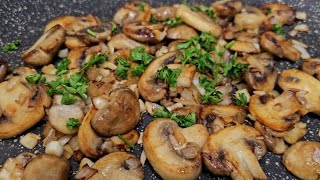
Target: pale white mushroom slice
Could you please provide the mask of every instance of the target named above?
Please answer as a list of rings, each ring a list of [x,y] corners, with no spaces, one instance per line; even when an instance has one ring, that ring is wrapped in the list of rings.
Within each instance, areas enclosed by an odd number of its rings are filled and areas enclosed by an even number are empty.
[[[319,142],[311,141],[300,141],[290,147],[284,154],[282,160],[282,162],[287,169],[296,176],[301,179],[318,180],[320,177],[320,144]]]
[[[183,129],[179,127],[175,121],[168,119],[161,119],[161,118],[152,121],[147,127],[144,131],[143,138],[143,146],[145,154],[148,160],[156,172],[164,179],[196,179],[200,175],[202,166],[201,157],[200,151],[203,144],[207,140],[208,134],[207,130],[203,125],[197,124],[193,126]]]
[[[169,28],[167,32],[166,38],[174,40],[188,40],[192,38],[193,37],[198,36],[198,34],[196,30],[189,26],[184,24],[182,24],[175,27]]]
[[[264,142],[260,138],[260,133],[253,128],[249,126],[245,125],[240,125],[236,126],[232,126],[224,129],[215,134],[210,135],[209,138],[202,148],[202,156],[204,160],[204,163],[209,170],[216,175],[230,175],[232,179],[267,179],[267,177],[260,166],[258,159],[265,155],[266,149]]]

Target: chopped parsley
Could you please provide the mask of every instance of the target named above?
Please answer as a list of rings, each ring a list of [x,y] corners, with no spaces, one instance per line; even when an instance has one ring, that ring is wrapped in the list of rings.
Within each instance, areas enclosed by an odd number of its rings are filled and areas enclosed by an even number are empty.
[[[244,73],[248,70],[249,66],[249,64],[241,64],[236,61],[237,57],[237,53],[236,52],[228,63],[222,63],[222,72],[223,76],[228,77],[235,79],[238,79],[242,77]]]
[[[32,74],[34,75],[30,75],[26,77],[26,81],[27,80],[29,84],[39,84],[44,83],[46,82],[46,78],[44,77],[40,74]]]
[[[215,88],[216,82],[215,82],[204,76],[200,76],[199,80],[200,86],[204,88],[205,90],[205,94],[201,96],[202,103],[206,104],[210,104],[214,105],[219,103],[223,100],[222,98],[222,94],[221,92],[216,90]]]
[[[138,63],[138,66],[134,67],[131,72],[131,73],[133,76],[137,76],[141,75],[147,66],[154,58],[155,57],[149,54],[145,51],[145,47],[141,46],[139,47],[137,47],[132,50],[131,49],[130,55],[130,59],[134,62]]]
[[[162,80],[171,87],[176,87],[177,83],[177,79],[181,72],[181,68],[173,69],[168,68],[168,66],[164,66],[162,69],[158,70],[157,75],[156,73],[156,77]]]
[[[116,73],[117,77],[118,77],[122,79],[127,79],[128,77],[128,72],[130,68],[130,64],[128,60],[124,58],[117,57],[116,59],[117,63]]]
[[[114,23],[112,23],[111,29],[112,35],[113,35],[117,34],[118,28],[116,24]]]
[[[100,53],[100,54],[92,56],[88,62],[84,64],[84,65],[81,70],[82,73],[84,73],[91,67],[95,65],[101,64],[107,60],[108,60],[108,56],[102,53]]]
[[[67,122],[67,123],[66,127],[70,130],[74,130],[72,129],[79,127],[81,124],[79,120],[75,118],[69,118]]]
[[[245,94],[244,93],[240,93],[238,94],[239,98],[235,97],[234,100],[236,105],[239,106],[245,106],[249,103],[247,98]]]
[[[280,24],[275,24],[274,26],[273,24],[272,31],[279,35],[284,35],[285,34],[283,30],[283,26]]]
[[[87,29],[86,32],[90,35],[94,37],[96,37],[97,33],[91,30],[92,29]]]
[[[181,24],[182,24],[182,19],[180,17],[176,18],[169,18],[163,21],[160,21],[154,18],[154,17],[153,15],[150,19],[150,23],[152,24],[156,24],[161,23],[168,25],[170,27],[175,27]]]
[[[198,36],[191,38],[191,39],[181,43],[177,45],[177,49],[181,49],[194,48],[201,49],[201,48],[209,52],[213,51],[215,46],[214,45],[217,41],[217,39],[211,34],[206,33],[202,32],[200,36]]]
[[[141,11],[144,11],[145,9],[145,3],[144,2],[140,2],[138,5],[138,9]]]
[[[135,146],[124,137],[122,135],[118,135],[119,139],[123,141],[124,143],[125,141],[125,145],[126,144],[131,148],[133,149],[134,147]]]
[[[177,124],[181,127],[189,127],[195,124],[196,122],[196,116],[195,112],[192,112],[191,114],[184,116],[180,116],[173,114],[170,112],[164,107],[160,108],[157,108],[156,110],[155,117],[160,118],[168,118],[173,120],[177,122]]]
[[[5,52],[10,52],[18,50],[18,48],[21,44],[21,40],[15,40],[9,43],[6,43],[6,44],[2,46],[2,50]]]
[[[69,72],[68,67],[68,66],[70,63],[70,62],[67,58],[63,58],[65,59],[60,60],[58,64],[57,65],[56,75],[59,75],[57,76],[68,73]]]
[[[216,14],[210,7],[202,5],[198,6],[191,6],[191,10],[200,12],[204,12],[206,14],[214,21],[216,20]]]

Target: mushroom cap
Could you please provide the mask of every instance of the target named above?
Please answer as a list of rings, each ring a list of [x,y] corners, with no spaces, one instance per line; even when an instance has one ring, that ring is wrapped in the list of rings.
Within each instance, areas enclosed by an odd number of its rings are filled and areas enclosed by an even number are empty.
[[[204,160],[204,163],[208,169],[212,172],[217,175],[230,175],[234,179],[267,179],[267,177],[261,168],[259,164],[258,159],[263,156],[266,152],[266,147],[263,141],[257,138],[261,136],[258,131],[251,127],[246,125],[240,125],[228,127],[220,131],[216,134],[212,134],[202,148],[202,156]]]
[[[188,40],[198,35],[197,31],[191,27],[187,25],[183,24],[182,24],[175,27],[169,28],[167,32],[166,38],[176,40]]]
[[[318,142],[306,141],[300,141],[288,148],[286,152],[284,153],[282,161],[285,167],[292,173],[299,178],[304,179],[314,180],[318,180],[320,177],[319,170],[320,172],[320,143]]]
[[[4,79],[8,70],[8,63],[2,59],[0,57],[0,82]]]
[[[124,152],[115,152],[110,154],[109,154],[101,158],[96,162],[95,162],[91,168],[98,170],[99,171],[90,178],[90,180],[105,179],[114,180],[123,179],[138,180],[142,180],[144,177],[143,169],[141,164],[139,160],[134,155]]]
[[[263,95],[261,96],[256,94],[251,97],[250,101],[249,108],[250,113],[256,117],[258,121],[275,131],[285,131],[291,128],[296,122],[300,121],[300,117],[297,113],[302,107],[297,98],[296,97],[295,92],[287,90],[289,91],[284,91],[281,95],[274,98],[269,94]]]
[[[30,85],[25,81],[25,76],[35,73],[29,68],[23,67],[25,68],[19,68],[19,71],[26,71],[25,74],[21,74],[17,76],[13,76],[7,80],[0,83],[0,93],[6,95],[0,96],[0,111],[2,112],[2,116],[0,116],[0,138],[5,139],[13,137],[22,133],[33,126],[41,120],[45,115],[44,107],[49,107],[51,103],[51,98],[47,95],[45,87],[41,85]]]
[[[69,173],[70,169],[70,165],[69,161],[65,158],[59,158],[55,156],[51,155],[44,154],[40,155],[39,155],[30,162],[26,167],[23,174],[22,180],[42,180],[46,179],[55,180],[67,180],[68,178]]]
[[[143,138],[143,147],[147,158],[154,169],[163,179],[196,179],[200,175],[202,166],[201,158],[200,149],[207,139],[209,134],[204,126],[199,124],[183,129],[179,127],[175,121],[168,119],[160,118],[154,120],[148,125],[144,131]]]
[[[163,24],[151,24],[151,25],[144,22],[145,23],[138,23],[134,22],[136,23],[130,23],[123,25],[123,33],[129,37],[139,42],[146,43],[158,43],[162,41],[165,37],[167,34],[167,27]]]
[[[98,110],[91,121],[91,125],[94,130],[100,135],[106,137],[110,137],[116,135],[128,133],[130,131],[136,126],[140,119],[140,108],[138,98],[132,90],[125,88],[120,88],[111,92],[110,97],[111,99],[104,108]]]
[[[288,70],[284,70],[281,74],[278,81],[279,86],[284,90],[291,90],[296,91],[297,96],[298,100],[302,103],[303,107],[299,112],[302,116],[310,112],[317,113],[315,114],[320,114],[320,81],[305,72],[294,69],[290,69]],[[301,95],[298,94],[301,92]]]
[[[65,31],[62,26],[58,25],[56,25],[46,32],[38,39],[34,45],[24,52],[22,53],[21,58],[27,63],[36,66],[40,66],[48,64],[51,62],[65,40]]]
[[[302,67],[301,67],[303,71],[311,75],[316,77],[319,81],[320,79],[320,60],[319,58],[316,58],[312,59],[305,59],[302,63]]]
[[[155,76],[158,70],[162,68],[162,66],[168,64],[172,64],[176,58],[176,52],[170,52],[152,61],[145,70],[144,72],[141,76],[138,83],[138,87],[139,93],[146,101],[155,102],[156,102],[164,98],[167,92],[166,87],[167,89],[167,87],[166,83],[158,82]]]

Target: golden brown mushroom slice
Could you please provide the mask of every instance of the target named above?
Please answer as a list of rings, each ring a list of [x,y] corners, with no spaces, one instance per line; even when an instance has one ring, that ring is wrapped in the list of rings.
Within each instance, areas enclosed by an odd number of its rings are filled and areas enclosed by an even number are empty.
[[[260,133],[253,128],[249,126],[245,125],[240,125],[236,126],[232,126],[224,129],[215,134],[210,135],[209,138],[202,148],[202,156],[204,160],[204,163],[209,170],[216,175],[230,175],[234,179],[267,179],[267,177],[260,166],[258,159],[265,155],[266,149],[264,142],[260,138]]]
[[[56,25],[42,35],[31,48],[22,53],[21,58],[27,63],[36,66],[40,66],[49,64],[51,62],[65,40],[65,31],[62,26],[58,25]]]
[[[284,154],[282,160],[282,162],[287,169],[292,173],[299,178],[303,179],[314,180],[318,180],[320,177],[320,144],[319,142],[309,141],[300,141],[290,147]]]
[[[278,71],[277,64],[273,61],[273,56],[268,53],[260,53],[262,54],[254,55],[250,55],[246,58],[246,62],[250,65],[248,70],[245,75],[245,80],[246,82],[252,89],[257,90],[261,90],[267,92],[269,92],[273,90],[276,84],[277,79],[278,75]]]
[[[146,100],[152,102],[156,102],[164,98],[167,92],[167,86],[164,82],[159,82],[155,76],[158,70],[164,65],[169,64],[173,64],[176,59],[177,52],[170,52],[152,61],[151,63],[146,69],[142,75],[139,80],[138,85],[139,94]]]
[[[124,25],[123,26],[123,33],[129,37],[139,42],[146,43],[158,43],[160,42],[166,37],[167,33],[167,27],[163,24],[151,24],[144,22],[142,23],[136,22],[134,23],[128,23]]]
[[[290,24],[294,22],[295,18],[295,12],[293,8],[285,4],[279,4],[271,3],[267,3],[261,7],[263,11],[265,11],[269,20],[271,23],[272,24],[279,24],[283,25],[286,24]]]
[[[5,79],[8,69],[8,63],[1,58],[0,59],[0,82]]]
[[[113,18],[113,21],[121,26],[122,26],[127,23],[138,22],[149,22],[151,17],[151,8],[149,4],[147,3],[137,1],[135,2],[127,3],[121,8],[116,12]]]
[[[30,162],[26,167],[23,174],[22,180],[42,180],[46,179],[55,180],[67,180],[68,178],[69,173],[70,169],[70,165],[69,161],[65,158],[63,157],[59,157],[61,158],[52,155],[42,154],[43,155],[39,155]]]
[[[222,28],[210,19],[203,16],[197,12],[192,11],[190,8],[185,5],[181,5],[183,4],[177,6],[176,17],[181,19],[184,23],[202,32],[210,33],[214,35],[215,37],[219,37],[221,35],[222,29]]]
[[[221,130],[228,126],[241,124],[243,123],[245,119],[246,113],[244,109],[240,107],[231,105],[217,105],[215,106],[205,106],[200,109],[199,114],[201,124],[203,124],[207,127],[210,134],[215,133],[216,133]]]
[[[37,156],[31,153],[22,153],[15,157],[11,157],[7,159],[0,170],[0,179],[3,180],[21,180],[24,171],[26,166],[30,161],[36,157]]]
[[[312,76],[302,71],[294,69],[290,69],[288,70],[284,70],[281,74],[278,81],[279,86],[284,90],[291,90],[296,91],[296,95],[298,99],[303,106],[303,107],[299,112],[302,116],[310,112],[317,113],[315,114],[320,114],[320,81],[315,78]]]
[[[236,14],[234,18],[234,22],[236,26],[241,28],[242,29],[255,29],[259,28],[266,19],[267,19],[263,12],[259,9],[255,7],[251,6],[247,6],[243,8],[240,13]]]
[[[235,15],[242,9],[243,5],[241,1],[235,0],[228,0],[224,1],[216,1],[211,4],[215,12],[219,17],[225,19],[229,19],[227,20],[234,18]]]
[[[112,37],[110,41],[109,41],[107,45],[111,54],[115,52],[117,50],[122,50],[127,49],[131,50],[137,47],[144,46],[147,52],[150,52],[150,48],[149,46],[131,39],[124,34],[122,33],[117,35],[116,35]]]
[[[0,96],[0,138],[5,139],[13,137],[22,133],[30,128],[40,121],[45,115],[44,108],[50,106],[51,102],[51,98],[47,95],[45,87],[41,85],[29,85],[26,81],[25,77],[35,73],[32,69],[25,67],[20,67],[13,71],[13,75],[18,75],[16,76],[12,76],[8,79],[0,84],[0,92],[3,96]]]
[[[256,117],[258,121],[275,131],[285,131],[290,129],[296,122],[300,121],[300,117],[297,113],[302,107],[297,98],[295,92],[287,90],[280,95],[274,98],[272,95],[268,94],[263,95],[259,95],[255,94],[256,95],[251,96],[250,100],[249,109],[251,114]]]
[[[193,126],[183,129],[179,127],[175,121],[168,119],[160,119],[162,118],[154,120],[148,125],[144,131],[143,138],[143,147],[147,158],[154,169],[163,179],[196,179],[200,175],[202,166],[200,149],[207,139],[208,133],[206,129],[203,125],[197,124]]]
[[[104,108],[98,110],[91,121],[91,125],[94,130],[100,135],[104,137],[109,137],[121,134],[124,134],[129,132],[136,126],[140,119],[140,108],[138,98],[132,90],[125,88],[120,88],[112,91],[110,95],[110,100]]]
[[[307,59],[302,62],[302,70],[307,73],[311,75],[316,77],[319,81],[320,79],[320,59],[316,58],[314,59]]]
[[[176,8],[173,6],[160,6],[160,7],[152,9],[151,12],[152,12],[152,16],[155,20],[160,21],[164,21],[168,19],[172,19],[176,17]]]
[[[168,29],[166,38],[174,40],[188,40],[198,35],[197,31],[191,27],[187,25],[183,24]]]
[[[85,169],[83,167],[74,178],[78,179],[99,180],[107,179],[110,180],[126,179],[131,180],[143,180],[144,176],[143,168],[138,158],[131,154],[124,152],[116,152],[107,155],[101,158],[97,161],[94,163],[92,167],[87,167],[92,171],[94,171],[92,176],[90,177],[81,177],[80,174],[86,174],[81,172]]]
[[[296,61],[300,59],[301,55],[301,54],[293,45],[290,41],[286,40],[284,36],[278,35],[273,32],[269,31],[267,32],[266,32],[261,35],[260,42],[261,47],[266,51],[271,53],[272,54],[281,58],[286,58],[292,61]]]

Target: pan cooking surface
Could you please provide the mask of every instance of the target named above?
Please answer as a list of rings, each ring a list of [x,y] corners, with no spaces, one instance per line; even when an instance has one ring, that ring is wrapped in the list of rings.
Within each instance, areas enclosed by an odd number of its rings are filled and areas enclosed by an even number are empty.
[[[23,63],[19,57],[20,54],[34,43],[38,37],[42,34],[44,27],[48,21],[58,16],[65,15],[82,15],[90,13],[104,20],[111,19],[116,10],[124,4],[124,0],[28,0],[1,0],[0,11],[0,46],[15,39],[22,39],[22,44],[18,51],[10,53],[5,53],[0,50],[0,56],[9,62],[10,68],[23,65]],[[243,0],[244,4],[259,6],[263,3],[268,2],[277,2],[289,4],[297,10],[307,12],[308,17],[306,22],[311,30],[307,33],[300,33],[296,38],[309,45],[308,52],[314,57],[320,57],[319,39],[320,31],[320,1],[316,0],[280,0],[276,1],[272,0]],[[268,152],[260,161],[261,166],[266,173],[269,179],[297,179],[285,169],[281,162],[281,156]],[[22,152],[28,152],[41,153],[43,150],[41,141],[34,150],[29,150],[23,147],[19,142],[20,137],[8,140],[0,140],[0,164],[3,164],[5,160],[9,157],[15,156]],[[319,142],[320,138],[318,134],[320,126],[319,120],[320,118],[312,114],[310,114],[302,118],[302,121],[307,123],[308,129],[308,134],[301,140],[310,140]],[[144,168],[145,174],[145,179],[160,179],[147,161]],[[203,167],[203,172],[199,179],[231,179],[227,177],[218,177],[213,175]],[[163,5],[182,2],[175,0],[148,1],[153,7]],[[137,128],[141,132],[151,120],[151,116],[144,115]],[[287,61],[281,60],[280,68],[285,69],[293,67],[299,67],[299,62],[294,64]],[[30,130],[31,131],[41,135],[44,122],[41,122]],[[192,4],[204,4],[209,5],[213,1],[203,0],[187,1]],[[136,145],[133,152],[136,156],[140,157],[142,149],[141,145]],[[77,169],[77,163],[72,161],[72,173],[70,176],[71,180]],[[287,28],[291,30],[292,26]]]

